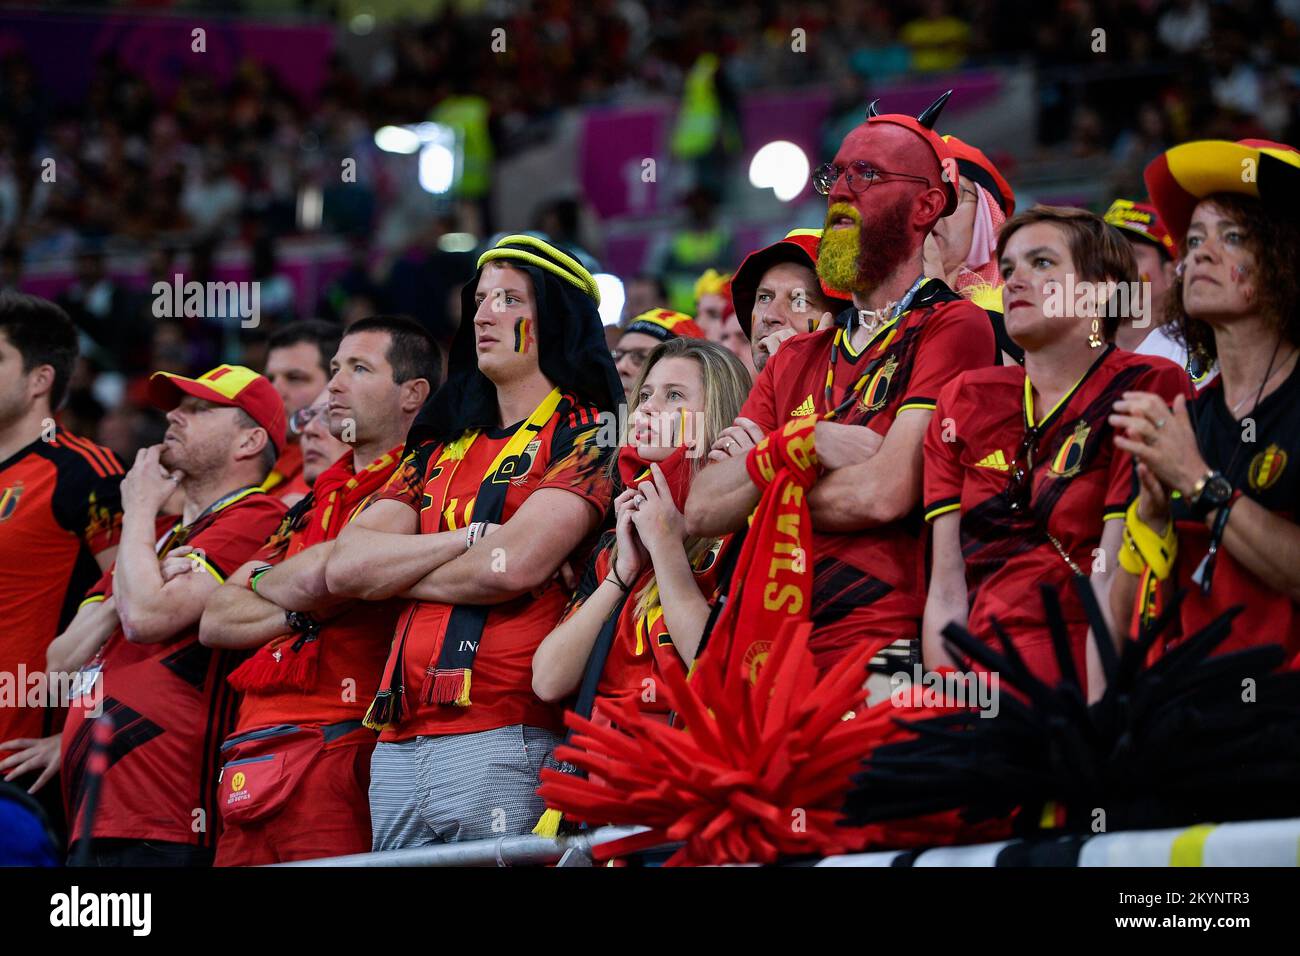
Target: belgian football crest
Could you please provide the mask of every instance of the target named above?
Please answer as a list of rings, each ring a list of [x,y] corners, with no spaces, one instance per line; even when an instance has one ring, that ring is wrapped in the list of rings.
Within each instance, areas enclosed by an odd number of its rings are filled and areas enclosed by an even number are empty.
[[[1083,461],[1085,447],[1091,428],[1081,419],[1076,424],[1072,432],[1063,442],[1056,453],[1049,467],[1050,472],[1057,477],[1066,478],[1072,477],[1080,471]]]
[[[876,411],[884,406],[887,399],[892,378],[899,364],[897,358],[891,355],[886,361],[874,374],[862,394],[861,405],[866,411]]]
[[[541,443],[541,439],[533,439],[519,455],[504,460],[494,474],[493,481],[498,483],[508,481],[518,484],[526,477],[534,462]]]
[[[716,539],[708,551],[704,552],[697,560],[696,566],[693,568],[694,574],[701,574],[707,572],[716,562],[721,550],[723,539]]]
[[[760,672],[771,652],[772,642],[767,640],[759,640],[752,643],[747,649],[743,657],[742,664],[745,673],[752,686],[757,684]]]
[[[1249,486],[1256,491],[1266,490],[1277,482],[1286,466],[1288,458],[1287,453],[1275,444],[1270,444],[1265,450],[1257,454],[1251,461],[1248,472]],[[0,509],[0,520],[3,516],[2,508]]]
[[[0,523],[6,520],[16,511],[23,488],[22,481],[0,490]]]

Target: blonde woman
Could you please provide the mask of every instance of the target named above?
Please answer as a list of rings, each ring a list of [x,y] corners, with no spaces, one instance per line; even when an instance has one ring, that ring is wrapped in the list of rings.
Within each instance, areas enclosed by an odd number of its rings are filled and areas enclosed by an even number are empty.
[[[564,618],[541,643],[533,659],[533,691],[544,701],[560,701],[573,695],[584,681],[594,682],[596,715],[602,699],[636,700],[642,708],[667,716],[670,709],[659,678],[666,654],[676,656],[687,667],[695,658],[719,584],[718,568],[731,539],[687,536],[683,508],[692,479],[706,460],[708,449],[739,412],[749,388],[749,376],[734,355],[719,346],[701,339],[675,338],[656,347],[648,357],[632,393],[636,404],[617,461],[619,493],[614,502],[615,531],[607,532]]]

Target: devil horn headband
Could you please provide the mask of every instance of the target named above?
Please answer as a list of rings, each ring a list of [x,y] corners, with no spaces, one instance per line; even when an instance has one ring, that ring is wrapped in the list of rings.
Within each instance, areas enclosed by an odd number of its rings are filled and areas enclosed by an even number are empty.
[[[928,129],[933,129],[934,125],[947,101],[954,91],[950,89],[942,94],[917,117],[918,124]]]
[[[946,103],[954,91],[950,89],[942,94],[917,117],[917,122],[926,129],[933,129],[934,125]],[[878,108],[879,98],[872,100],[868,105],[866,111],[866,118],[870,119],[881,115]]]

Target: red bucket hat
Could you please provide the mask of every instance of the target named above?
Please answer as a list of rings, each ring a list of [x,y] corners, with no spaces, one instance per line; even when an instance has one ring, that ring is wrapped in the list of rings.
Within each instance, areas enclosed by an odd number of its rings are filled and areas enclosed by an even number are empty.
[[[791,262],[808,267],[816,273],[816,265],[822,229],[794,229],[782,239],[768,246],[749,253],[731,280],[732,299],[737,317],[747,337],[751,336],[752,314],[759,282],[768,270],[779,263]],[[832,311],[850,306],[852,300],[846,293],[832,288],[818,278],[822,293],[832,301]]]

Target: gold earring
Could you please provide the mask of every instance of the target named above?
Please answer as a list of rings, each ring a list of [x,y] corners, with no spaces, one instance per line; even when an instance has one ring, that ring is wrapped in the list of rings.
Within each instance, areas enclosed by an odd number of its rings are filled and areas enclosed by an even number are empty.
[[[1089,346],[1094,349],[1100,348],[1105,344],[1100,334],[1099,320],[1095,315],[1092,320],[1091,329],[1088,339]]]

